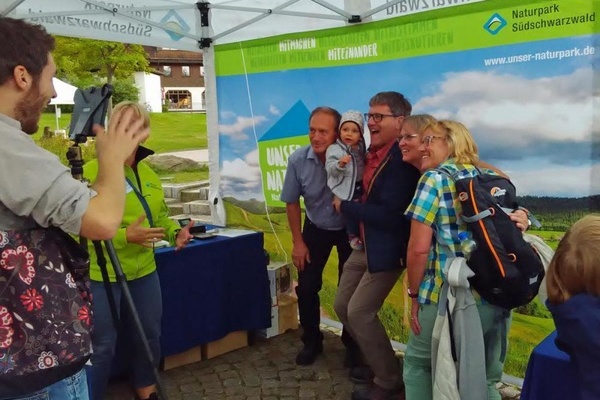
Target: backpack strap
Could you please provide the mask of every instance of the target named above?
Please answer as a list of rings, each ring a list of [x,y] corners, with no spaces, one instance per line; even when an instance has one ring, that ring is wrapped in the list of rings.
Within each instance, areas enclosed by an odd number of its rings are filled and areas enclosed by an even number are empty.
[[[478,221],[489,216],[493,215],[492,210],[491,212],[489,208],[481,212],[470,217],[465,216],[461,214],[461,218],[464,222],[469,223],[477,222]],[[503,207],[503,211],[507,212],[508,215],[513,210],[509,209],[504,209]]]
[[[482,219],[491,215],[491,210],[485,210],[471,217],[461,216],[461,218],[467,223],[471,223],[476,222]],[[523,207],[520,206],[516,209],[522,210],[526,212],[530,221],[533,226],[541,229],[542,225],[536,217]],[[458,179],[457,173],[453,173],[449,171],[444,168],[435,168],[435,172],[436,171],[447,176],[452,179],[456,182]],[[514,209],[502,207],[501,208],[506,214],[510,214],[516,210]],[[482,174],[481,170],[475,166],[476,171],[477,170],[478,174]]]
[[[518,209],[520,209],[526,212],[528,216],[528,218],[531,222],[532,225],[538,229],[542,227],[542,225],[538,219],[531,213],[526,209],[523,207],[518,207]]]

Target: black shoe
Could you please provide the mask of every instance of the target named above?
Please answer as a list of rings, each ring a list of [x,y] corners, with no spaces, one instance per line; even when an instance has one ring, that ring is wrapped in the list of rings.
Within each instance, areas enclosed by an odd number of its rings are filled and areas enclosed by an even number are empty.
[[[385,389],[375,384],[369,386],[359,386],[354,389],[352,393],[352,400],[397,400],[404,399],[404,392],[403,388],[397,389]]]
[[[366,384],[371,383],[374,377],[374,373],[370,367],[366,365],[362,365],[355,367],[350,370],[350,378],[354,383],[359,384]]]
[[[300,352],[298,354],[296,358],[296,365],[309,365],[313,364],[316,359],[318,354],[323,352],[323,346],[321,341],[316,344],[312,344],[308,343],[304,345]]]
[[[346,349],[343,363],[344,367],[352,369],[353,368],[363,365],[362,359],[360,353],[360,351],[356,350]]]
[[[144,399],[140,399],[140,398],[136,396],[135,399],[138,400],[158,400],[158,396],[156,392],[155,392],[151,394],[150,395],[148,398]]]

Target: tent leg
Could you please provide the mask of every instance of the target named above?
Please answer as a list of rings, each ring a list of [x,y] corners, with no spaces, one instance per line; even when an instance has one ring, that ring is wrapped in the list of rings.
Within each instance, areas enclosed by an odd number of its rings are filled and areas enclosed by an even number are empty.
[[[59,123],[58,108],[56,104],[55,105],[55,117],[56,127],[56,131],[60,130]]]

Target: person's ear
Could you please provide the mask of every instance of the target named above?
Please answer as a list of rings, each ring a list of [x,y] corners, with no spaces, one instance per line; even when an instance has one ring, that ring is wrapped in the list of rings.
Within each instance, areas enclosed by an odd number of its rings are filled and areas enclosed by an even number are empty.
[[[396,123],[398,131],[399,132],[401,131],[405,118],[405,116],[399,116],[395,118]]]
[[[23,65],[17,65],[13,71],[13,76],[15,84],[19,89],[23,90],[27,90],[31,86],[33,79],[31,75]]]

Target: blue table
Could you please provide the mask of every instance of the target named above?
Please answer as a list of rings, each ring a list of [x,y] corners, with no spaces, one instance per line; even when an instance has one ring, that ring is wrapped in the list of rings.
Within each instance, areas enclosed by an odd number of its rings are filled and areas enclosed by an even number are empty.
[[[521,400],[561,400],[572,399],[574,400],[579,398],[579,389],[577,384],[575,368],[570,361],[570,357],[565,353],[557,348],[555,344],[556,332],[553,332],[540,343],[533,351],[530,357],[521,394]]]
[[[250,234],[234,237],[218,236],[202,240],[195,239],[184,249],[176,252],[173,248],[157,249],[155,255],[161,285],[163,300],[163,310],[161,348],[162,357],[185,351],[193,347],[219,339],[231,332],[241,330],[255,330],[267,328],[271,323],[270,315],[271,309],[269,284],[263,247],[263,233],[255,232]]]

